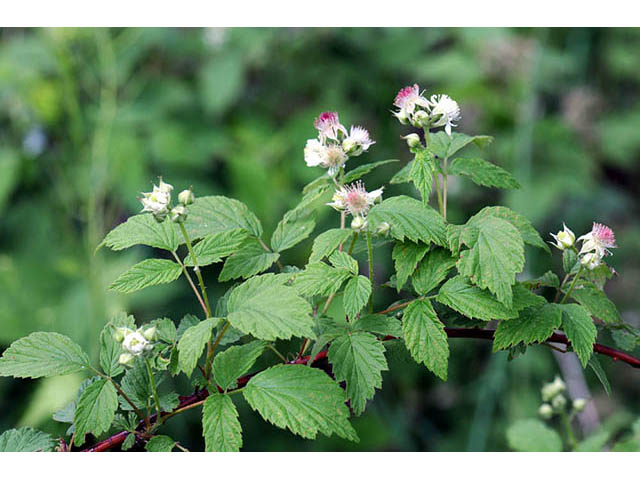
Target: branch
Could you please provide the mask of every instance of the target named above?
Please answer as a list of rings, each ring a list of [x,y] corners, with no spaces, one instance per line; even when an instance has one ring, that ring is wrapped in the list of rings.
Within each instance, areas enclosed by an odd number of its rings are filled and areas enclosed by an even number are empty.
[[[495,331],[491,329],[469,328],[458,328],[446,327],[445,330],[449,338],[471,338],[489,340],[493,340]],[[593,352],[610,357],[615,361],[621,360],[635,368],[640,368],[640,359],[615,349],[595,343]],[[122,431],[84,450],[86,452],[100,452],[122,445],[129,433],[128,431]],[[207,390],[200,390],[192,395],[180,397],[180,402],[174,411],[181,409],[202,401],[207,398],[209,394]],[[310,364],[315,368],[321,368],[329,373],[330,369],[327,358],[327,350],[323,350],[316,355]],[[545,341],[569,345],[571,343],[564,334],[555,333]],[[236,389],[243,388],[253,376],[260,372],[239,377]],[[311,356],[304,356],[293,360],[288,364],[307,364]],[[154,424],[158,418],[155,414],[149,417],[150,424]],[[142,431],[145,426],[144,422],[140,422],[136,431]],[[169,416],[173,412],[161,412],[162,417]],[[384,340],[391,340],[396,338],[388,335]]]

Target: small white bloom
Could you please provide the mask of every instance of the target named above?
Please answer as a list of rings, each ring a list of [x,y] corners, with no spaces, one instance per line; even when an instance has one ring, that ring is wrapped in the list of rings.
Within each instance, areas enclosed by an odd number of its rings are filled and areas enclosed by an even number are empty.
[[[594,222],[592,229],[590,232],[578,238],[578,241],[584,242],[579,253],[594,252],[602,259],[605,255],[612,255],[608,248],[616,248],[617,246],[614,233],[610,228],[602,224]]]
[[[117,343],[121,343],[124,339],[129,333],[133,332],[134,331],[125,327],[118,327],[120,328],[116,328],[113,334],[113,338]]]
[[[338,134],[341,133],[346,136],[347,134],[346,128],[340,123],[338,113],[336,112],[323,112],[315,119],[314,124],[315,128],[318,129],[320,141],[324,144],[327,139],[338,141]]]
[[[564,250],[573,246],[575,242],[575,235],[563,222],[563,230],[558,232],[557,234],[550,234],[556,241],[556,243],[550,242],[553,245],[560,250]]]
[[[538,413],[540,417],[547,420],[551,418],[553,415],[553,408],[547,403],[543,403],[539,408]]]
[[[135,331],[128,334],[123,341],[122,346],[126,352],[131,354],[137,356],[143,353],[147,350],[149,350],[150,343],[143,335],[140,331]]]
[[[342,141],[342,146],[346,154],[350,156],[358,156],[369,149],[368,148],[376,142],[370,139],[369,131],[360,126],[351,126],[349,135]]]
[[[559,376],[556,376],[553,382],[544,385],[541,390],[543,401],[547,402],[557,395],[561,393],[566,389],[566,385]]]
[[[151,212],[156,218],[156,220],[162,221],[168,213],[168,207],[171,200],[171,196],[170,192],[172,188],[170,185],[165,183],[161,179],[160,186],[154,186],[152,192],[142,193],[143,197],[140,200],[143,206],[142,212]]]
[[[377,200],[381,198],[383,191],[383,187],[371,192],[367,192],[362,182],[358,181],[356,183],[342,187],[334,194],[332,203],[327,204],[340,211],[345,210],[355,217],[359,216],[362,217],[366,216],[371,207]]]
[[[554,410],[559,411],[563,410],[565,407],[567,402],[565,397],[561,394],[558,394],[552,399],[551,404],[554,409]]]
[[[596,268],[602,264],[601,259],[602,261],[602,254],[597,251],[591,252],[585,254],[580,258],[580,262],[582,265],[590,270],[592,270]]]
[[[396,96],[393,105],[399,109],[399,110],[393,113],[403,125],[409,122],[414,124],[414,113],[416,109],[422,108],[428,110],[430,107],[429,101],[420,93],[419,85],[415,84],[412,86],[408,86],[400,90]]]
[[[446,133],[451,137],[451,127],[457,126],[456,122],[461,119],[461,113],[457,102],[452,99],[447,95],[433,95],[430,100],[432,107],[431,111],[432,125],[436,127],[444,126]]]
[[[573,400],[572,405],[573,409],[577,412],[581,412],[585,409],[587,401],[583,398],[577,398]]]
[[[173,191],[173,186],[169,184],[164,182],[160,176],[160,181],[158,187],[159,190],[164,193],[169,194]]]
[[[321,166],[325,166],[327,163],[327,147],[322,144],[321,142],[316,139],[308,139],[304,151],[304,157],[306,164],[310,167]]]

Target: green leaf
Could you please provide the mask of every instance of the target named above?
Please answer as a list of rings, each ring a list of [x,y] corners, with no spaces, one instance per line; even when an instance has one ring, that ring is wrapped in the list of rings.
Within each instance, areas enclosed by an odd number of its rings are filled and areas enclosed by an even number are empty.
[[[417,269],[413,274],[412,279],[412,283],[414,288],[419,295],[425,295],[435,288],[447,277],[448,273],[456,264],[456,259],[452,257],[448,251],[442,248],[436,248],[427,253],[420,263]]]
[[[329,256],[328,260],[335,268],[347,270],[354,275],[358,275],[358,264],[356,260],[348,254],[340,251],[336,251]]]
[[[613,340],[616,346],[622,350],[629,352],[633,352],[635,349],[638,342],[638,336],[637,332],[631,332],[625,329],[612,329],[610,332]]]
[[[215,318],[209,318],[187,329],[178,342],[177,347],[179,354],[178,360],[181,370],[190,376],[203,352],[204,348],[211,336],[211,332],[214,326],[218,323],[219,319]]]
[[[453,132],[451,136],[448,135],[444,132],[440,131],[429,136],[428,148],[436,155],[441,158],[449,158],[463,148],[472,143],[481,148],[483,148],[493,141],[493,137],[487,136],[469,136],[463,133]]]
[[[543,287],[559,288],[560,282],[558,277],[554,272],[548,271],[538,278],[521,282],[521,284],[525,286],[530,289],[535,289]]]
[[[257,277],[251,279],[234,289],[229,298],[228,305],[228,320],[232,326],[245,333],[260,339],[271,341],[277,338],[288,339],[294,336],[313,338],[313,321],[311,317],[311,306],[291,287],[279,285],[276,275],[267,278]]]
[[[203,433],[205,440],[205,449],[209,452],[238,452],[242,446],[242,434],[241,425],[238,419],[238,413],[234,404],[229,396],[215,393],[209,396],[204,402],[202,417]]]
[[[391,336],[401,338],[403,334],[400,321],[395,317],[376,314],[371,314],[369,315],[364,315],[354,320],[351,324],[353,331],[368,331],[383,336]]]
[[[495,333],[493,347],[494,352],[514,346],[521,342],[525,344],[539,343],[544,341],[549,338],[562,323],[562,311],[558,308],[556,304],[546,304],[542,308],[532,307],[523,310],[518,318],[500,321]]]
[[[406,183],[411,182],[410,173],[413,168],[414,160],[412,160],[407,164],[393,176],[389,182],[391,184],[397,184]]]
[[[409,178],[414,184],[416,188],[420,193],[422,200],[425,205],[429,202],[429,197],[432,191],[433,175],[435,171],[435,160],[432,153],[427,150],[420,150],[416,155],[409,172]]]
[[[125,327],[134,330],[136,329],[134,317],[122,312],[113,317],[111,321],[105,325],[101,333],[100,338],[101,347],[100,354],[100,364],[105,374],[109,376],[114,377],[122,373],[124,368],[119,362],[120,354],[124,352],[120,342],[116,342],[113,336],[117,327]]]
[[[506,189],[517,189],[521,187],[515,178],[508,172],[500,167],[480,158],[456,158],[450,164],[446,173],[453,175],[463,175],[467,176],[475,183],[482,186],[503,188]]]
[[[346,284],[343,297],[343,303],[346,315],[351,319],[352,319],[366,306],[372,291],[372,286],[368,278],[362,275],[358,275],[350,279]]]
[[[578,254],[574,250],[570,249],[563,250],[563,267],[564,271],[568,274],[573,272],[577,270],[578,266]]]
[[[132,402],[140,409],[145,409],[149,407],[151,403],[152,392],[148,374],[144,361],[140,358],[137,358],[132,367],[128,368],[120,383],[122,389]],[[120,396],[120,405],[123,410],[133,410],[130,404]]]
[[[322,371],[300,365],[279,365],[270,368],[253,377],[243,390],[243,395],[252,408],[258,411],[263,418],[280,428],[287,428],[293,433],[313,440],[319,432],[329,436],[334,433],[347,440],[358,441],[356,432],[348,421],[349,413],[345,403],[345,392],[326,374]]]
[[[131,293],[145,288],[151,286],[169,283],[177,279],[182,272],[181,266],[174,261],[163,259],[147,259],[135,265],[121,275],[110,285],[109,290],[116,291],[122,293]]]
[[[171,452],[175,446],[176,442],[168,436],[164,435],[156,435],[147,442],[145,447],[146,451],[151,452]]]
[[[607,376],[598,359],[596,355],[592,355],[588,362],[589,367],[591,368],[603,387],[607,395],[610,396],[611,394],[611,387]]]
[[[615,305],[607,296],[604,292],[591,283],[587,283],[573,289],[570,297],[574,299],[588,310],[592,316],[598,318],[607,324],[614,325],[622,323],[622,319]],[[563,291],[569,291],[567,286]]]
[[[125,439],[125,440],[122,445],[122,450],[126,451],[131,449],[134,445],[136,438],[135,434],[131,433],[129,433]]]
[[[82,393],[79,399],[76,407],[74,420],[76,445],[83,445],[86,433],[92,433],[97,436],[104,432],[108,431],[114,419],[115,413],[118,407],[118,399],[116,390],[113,384],[105,379],[98,379],[87,387]]]
[[[286,213],[283,218],[278,224],[271,238],[271,247],[276,252],[281,252],[294,246],[305,239],[311,234],[315,227],[315,220],[312,211],[301,209],[295,209]]]
[[[462,252],[458,265],[458,269],[461,274],[470,278],[472,282],[481,288],[487,288],[497,296],[498,300],[510,309],[512,305],[512,286],[515,282],[515,275],[524,268],[524,249],[522,237],[517,229],[507,221],[496,217],[489,217],[477,218],[471,225],[478,232],[473,234],[473,239],[464,242],[472,248]]]
[[[562,451],[562,441],[559,435],[540,421],[536,419],[528,419],[524,420],[519,420],[509,427],[507,431],[507,440],[510,448],[517,451],[526,452],[558,452]]]
[[[355,168],[346,173],[343,182],[344,184],[352,182],[371,172],[381,166],[400,161],[397,159],[388,159],[386,160],[378,161],[362,165]]]
[[[194,245],[193,249],[199,266],[201,267],[216,263],[224,258],[237,252],[247,241],[249,234],[246,230],[240,229],[233,229],[226,231],[220,232],[205,236],[201,241]],[[188,266],[194,266],[191,255],[187,254],[184,259],[183,263]]]
[[[600,452],[609,440],[611,434],[605,430],[600,431],[592,434],[588,437],[581,441],[576,447],[575,451],[580,452]]]
[[[581,362],[585,368],[593,352],[593,347],[597,334],[597,330],[588,312],[583,306],[575,304],[558,305],[563,310],[562,327],[571,343]]]
[[[305,210],[315,211],[325,206],[332,197],[334,190],[331,189],[332,185],[325,183],[303,193],[303,197],[301,201],[293,210]]]
[[[50,435],[30,427],[20,427],[22,428],[7,430],[0,435],[0,452],[48,452],[52,451],[55,445],[55,441]]]
[[[447,336],[442,323],[438,318],[429,300],[425,299],[419,299],[411,303],[404,312],[402,326],[406,347],[416,361],[423,364],[441,379],[446,381],[448,364],[449,350]]]
[[[265,271],[273,265],[279,258],[279,253],[267,252],[256,240],[250,240],[244,244],[240,250],[226,259],[224,266],[219,276],[219,281],[223,282],[234,279],[241,278],[248,278]]]
[[[417,200],[406,196],[396,196],[387,199],[372,208],[369,213],[369,219],[372,229],[376,229],[381,223],[386,222],[391,226],[390,235],[396,239],[402,241],[406,238],[416,243],[421,241],[427,244],[434,243],[441,245],[446,245],[446,228],[443,219],[436,211]]]
[[[304,271],[296,275],[292,286],[300,295],[309,296],[317,295],[322,296],[327,296],[338,291],[341,287],[343,282],[352,276],[351,271],[341,268],[335,268],[320,262],[308,264]]]
[[[157,339],[168,344],[173,345],[177,340],[177,330],[172,320],[168,318],[160,318],[152,321],[149,325],[156,327],[156,335]]]
[[[382,343],[374,335],[363,332],[357,332],[340,336],[331,343],[328,353],[336,380],[346,382],[347,395],[351,402],[351,407],[357,416],[364,411],[367,401],[374,396],[376,388],[382,388],[382,377],[381,372],[389,369],[384,355],[385,349]]]
[[[176,224],[167,220],[159,224],[154,218],[152,214],[140,214],[129,218],[127,221],[119,225],[106,235],[106,237],[98,247],[106,246],[116,251],[125,249],[135,245],[145,245],[170,251],[175,251],[183,241],[182,236]]]
[[[441,288],[435,300],[446,305],[467,317],[488,321],[496,319],[507,319],[514,318],[518,316],[517,312],[506,307],[488,292],[470,284],[463,276],[457,276],[448,280]]]
[[[57,333],[49,332],[35,332],[14,342],[4,352],[0,360],[0,376],[12,376],[18,378],[33,378],[48,377],[84,371],[89,367],[89,359],[79,346],[68,337]]]
[[[258,237],[262,236],[262,226],[257,217],[240,201],[222,196],[208,196],[197,198],[193,204],[188,207],[188,217],[184,224],[191,240],[213,234],[240,228],[245,230],[253,236]]]
[[[429,250],[428,246],[422,243],[404,242],[397,242],[393,248],[392,255],[396,272],[396,287],[398,292],[400,291],[408,279],[414,272],[418,264]]]
[[[503,219],[512,224],[520,233],[525,244],[540,248],[550,253],[549,245],[544,242],[529,220],[520,214],[506,207],[498,206],[484,208],[471,218],[478,219],[489,216]],[[469,223],[473,224],[475,220],[470,220]]]
[[[217,385],[224,390],[234,387],[238,378],[247,373],[267,346],[266,342],[257,340],[241,346],[233,346],[215,356],[213,364],[213,372]]]
[[[461,238],[463,233],[465,229],[465,225],[446,224],[446,230],[447,246],[453,255],[458,255],[461,247]]]
[[[315,238],[312,248],[312,252],[308,262],[310,263],[318,262],[325,257],[327,257],[337,249],[338,249],[339,245],[347,241],[354,232],[350,229],[331,229],[322,233]]]

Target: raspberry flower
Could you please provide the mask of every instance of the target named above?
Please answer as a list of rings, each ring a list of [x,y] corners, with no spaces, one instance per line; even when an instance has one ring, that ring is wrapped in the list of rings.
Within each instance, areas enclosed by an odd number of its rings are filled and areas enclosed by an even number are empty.
[[[617,247],[613,231],[605,225],[594,222],[592,229],[590,232],[578,238],[578,240],[583,242],[582,247],[579,253],[584,254],[592,251],[600,259],[607,255],[611,255],[611,253],[608,249]]]
[[[127,334],[122,342],[122,346],[126,353],[136,356],[140,355],[145,352],[150,350],[154,347],[147,339],[140,330],[132,331]]]
[[[553,245],[560,250],[564,250],[573,246],[575,242],[575,235],[563,222],[563,230],[558,232],[557,234],[551,234],[551,235],[557,243],[549,242]]]
[[[447,134],[451,137],[452,127],[458,126],[456,122],[461,119],[461,113],[457,102],[452,99],[447,95],[432,95],[430,102],[432,106],[431,113],[432,126],[437,127],[443,126]]]
[[[351,126],[349,134],[342,142],[342,147],[347,155],[352,156],[359,156],[371,146],[376,141],[372,141],[367,130],[360,126]]]
[[[393,105],[398,108],[398,111],[392,113],[403,125],[409,123],[414,124],[414,114],[416,111],[417,107],[421,107],[427,111],[430,107],[429,101],[425,97],[421,95],[418,84],[413,84],[415,85],[405,87],[398,92],[395,98]]]
[[[338,133],[340,132],[347,136],[347,129],[340,123],[338,113],[336,112],[323,112],[314,120],[314,126],[318,131],[320,140],[324,145],[327,139],[338,141]]]
[[[333,202],[326,204],[339,211],[345,211],[355,217],[365,217],[374,203],[382,197],[383,187],[368,193],[360,180],[355,183],[350,185],[344,186],[337,190],[332,198]]]
[[[171,200],[171,192],[173,189],[172,185],[163,182],[161,178],[158,186],[154,185],[152,192],[142,193],[143,197],[140,200],[143,206],[142,212],[151,212],[154,216],[154,217],[158,222],[162,222],[166,217],[169,212],[169,207]]]

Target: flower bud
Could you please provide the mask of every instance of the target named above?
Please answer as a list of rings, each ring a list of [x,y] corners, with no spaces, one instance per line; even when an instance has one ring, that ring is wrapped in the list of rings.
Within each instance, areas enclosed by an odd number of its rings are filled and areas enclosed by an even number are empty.
[[[581,258],[580,261],[582,265],[590,270],[592,270],[601,265],[601,256],[597,252],[585,253]]]
[[[127,335],[132,332],[131,330],[125,327],[120,327],[115,329],[113,336],[114,340],[118,343],[122,343],[122,342],[126,336]]]
[[[359,156],[363,151],[362,146],[358,142],[348,137],[342,142],[342,147],[346,154],[350,156]]]
[[[542,388],[541,391],[543,401],[548,402],[554,397],[561,393],[566,389],[566,385],[559,376],[556,376],[553,382],[545,384]]]
[[[409,118],[406,111],[403,109],[399,110],[401,111],[396,112],[392,112],[392,113],[399,121],[402,125],[407,125],[409,121]]]
[[[184,205],[181,204],[173,208],[170,213],[172,222],[181,223],[185,221],[187,217],[187,211]]]
[[[179,193],[178,198],[179,203],[183,205],[189,205],[193,203],[195,199],[195,197],[191,189],[186,189]]]
[[[390,230],[390,226],[388,222],[383,222],[378,225],[378,226],[376,230],[376,234],[384,236],[386,236]]]
[[[567,402],[565,397],[561,394],[558,394],[552,399],[551,404],[554,410],[559,411],[565,408]]]
[[[412,121],[412,125],[418,127],[428,127],[430,123],[430,116],[426,111],[422,110],[418,110],[413,114]]]
[[[119,357],[119,363],[125,366],[130,366],[134,362],[135,358],[131,353],[122,353]]]
[[[368,222],[366,218],[359,216],[355,216],[352,221],[351,224],[351,228],[356,231],[359,232],[365,230],[368,224]]]
[[[164,182],[160,176],[160,181],[158,187],[159,191],[166,194],[170,194],[173,189],[173,186],[169,184]]]
[[[553,408],[548,403],[544,403],[539,407],[538,414],[541,418],[542,418],[546,420],[550,419],[553,415]]]
[[[405,136],[401,137],[402,138],[407,142],[407,144],[410,148],[414,148],[422,146],[421,141],[419,135],[415,133],[412,133]]]
[[[151,341],[155,340],[157,330],[155,326],[151,327],[144,330],[142,335],[146,340]]]
[[[583,398],[577,398],[573,400],[572,405],[573,409],[577,412],[581,412],[585,409],[587,401]]]
[[[561,250],[565,250],[567,248],[573,247],[575,240],[575,235],[563,222],[563,230],[558,232],[556,235],[552,234],[551,235],[556,241],[556,243],[551,243],[557,248]]]

